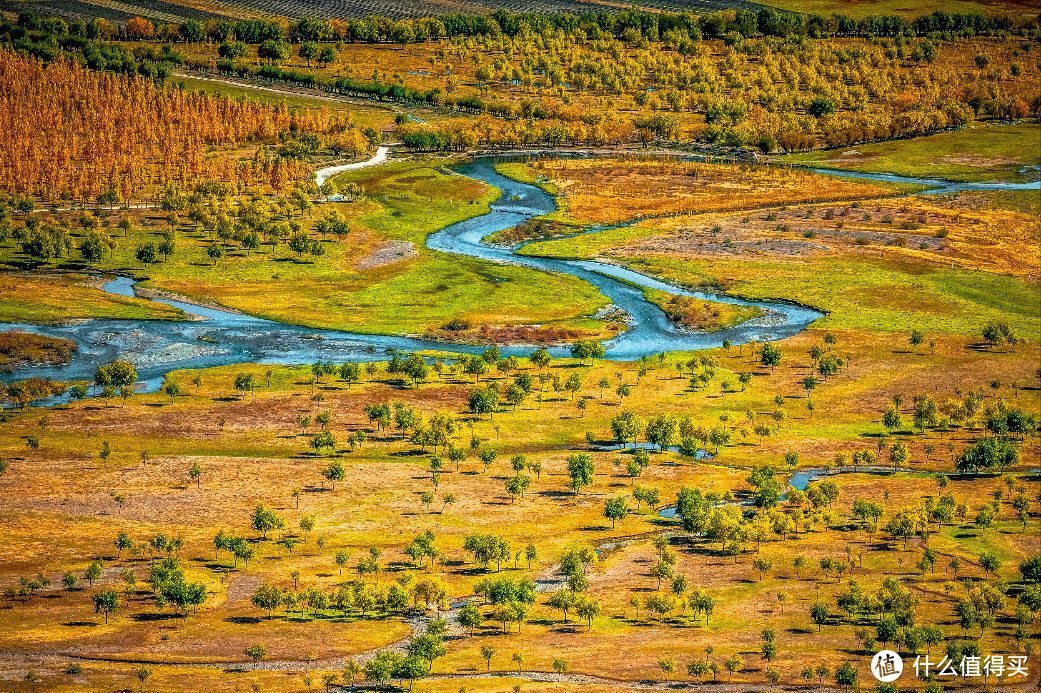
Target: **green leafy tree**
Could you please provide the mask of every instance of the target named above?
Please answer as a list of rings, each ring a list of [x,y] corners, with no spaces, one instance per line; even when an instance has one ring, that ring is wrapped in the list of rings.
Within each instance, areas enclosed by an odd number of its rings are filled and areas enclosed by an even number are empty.
[[[109,616],[119,608],[119,596],[117,591],[111,588],[107,588],[99,591],[92,596],[95,612],[104,614],[106,625],[108,622]]]
[[[617,521],[624,520],[628,515],[630,511],[625,499],[621,497],[614,497],[608,499],[605,503],[603,514],[605,518],[611,520],[611,528],[614,529]]]

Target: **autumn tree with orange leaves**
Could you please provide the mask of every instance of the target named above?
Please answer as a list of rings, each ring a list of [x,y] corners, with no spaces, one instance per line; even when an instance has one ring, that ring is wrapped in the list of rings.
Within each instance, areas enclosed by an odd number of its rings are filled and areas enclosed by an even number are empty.
[[[142,78],[90,71],[70,61],[60,60],[47,64],[0,49],[0,190],[52,202],[63,201],[95,202],[99,197],[122,201],[145,199],[166,183],[185,187],[208,180],[279,192],[310,175],[308,167],[300,159],[281,157],[270,149],[284,133],[312,133],[363,151],[369,145],[347,116],[322,109],[294,110],[163,86]]]

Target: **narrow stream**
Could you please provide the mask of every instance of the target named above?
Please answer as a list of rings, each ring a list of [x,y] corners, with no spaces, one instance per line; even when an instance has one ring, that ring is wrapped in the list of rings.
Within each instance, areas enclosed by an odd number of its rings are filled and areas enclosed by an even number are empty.
[[[481,159],[458,167],[459,173],[490,184],[503,191],[488,213],[447,227],[428,236],[427,244],[431,249],[576,276],[596,286],[617,307],[629,316],[628,329],[605,344],[608,358],[625,361],[666,351],[711,349],[728,340],[735,344],[782,339],[795,334],[823,315],[818,311],[786,302],[750,301],[722,295],[686,291],[624,268],[599,262],[553,260],[518,256],[515,250],[485,244],[480,239],[555,209],[554,199],[539,188],[498,175],[491,160]],[[122,357],[137,366],[143,391],[156,391],[168,371],[184,368],[199,368],[249,362],[295,364],[326,360],[339,362],[373,360],[391,351],[441,350],[463,354],[480,353],[482,346],[447,343],[408,337],[309,328],[158,297],[157,302],[176,307],[195,319],[184,321],[98,319],[63,325],[6,324],[0,330],[20,330],[74,340],[79,348],[68,365],[23,368],[4,378],[38,376],[62,381],[91,380],[97,366]],[[709,333],[692,332],[674,325],[658,307],[644,299],[641,287],[650,287],[726,303],[760,306],[767,314],[726,330]],[[117,295],[135,296],[134,279],[119,277],[103,285],[104,290]],[[503,354],[529,354],[532,346],[502,348]],[[564,347],[555,347],[551,352],[564,356]]]
[[[690,291],[616,265],[592,261],[572,261],[518,255],[519,247],[506,248],[485,244],[482,238],[556,209],[554,199],[536,186],[512,180],[495,172],[495,159],[482,158],[456,167],[458,173],[494,186],[503,192],[486,214],[453,224],[428,236],[426,245],[433,250],[572,275],[597,287],[613,305],[628,316],[628,329],[605,343],[607,358],[627,361],[667,351],[686,351],[720,347],[726,339],[735,344],[778,340],[792,336],[823,315],[807,307],[781,301],[752,301],[715,293]],[[372,360],[392,351],[438,350],[466,354],[479,353],[484,347],[405,337],[308,328],[168,299],[152,299],[177,308],[194,319],[188,321],[128,320],[99,319],[64,325],[6,324],[0,330],[21,330],[74,340],[79,347],[69,365],[24,368],[1,377],[6,379],[36,376],[67,381],[92,379],[96,366],[123,357],[136,364],[141,380],[139,387],[149,392],[158,389],[165,374],[174,369],[199,368],[248,362],[295,364],[325,360],[338,362]],[[709,333],[686,330],[669,320],[662,310],[644,298],[642,288],[646,287],[723,303],[760,307],[766,314],[728,329]],[[928,186],[926,193],[954,192],[964,190],[1006,190],[1041,189],[1041,183],[962,183],[888,175],[817,169],[830,175]],[[122,276],[104,285],[105,290],[118,295],[135,295],[134,280]],[[503,354],[529,354],[531,346],[503,348]],[[550,351],[563,356],[563,346]]]

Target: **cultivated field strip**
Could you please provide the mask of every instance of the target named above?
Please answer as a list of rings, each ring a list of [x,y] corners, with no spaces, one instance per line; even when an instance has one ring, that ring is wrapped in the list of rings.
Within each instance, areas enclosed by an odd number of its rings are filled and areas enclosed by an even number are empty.
[[[475,2],[462,2],[455,0],[426,0],[422,2],[410,2],[406,0],[277,0],[270,2],[263,0],[234,0],[223,4],[228,8],[225,14],[235,14],[239,9],[281,15],[294,18],[309,16],[328,18],[357,18],[373,15],[380,15],[398,19],[423,17],[458,12],[492,12],[499,9],[506,9],[516,12],[536,12],[540,13],[563,12],[576,14],[626,8],[635,3],[648,8],[676,11],[708,12],[730,8],[758,8],[757,4],[740,0],[651,0],[647,2],[633,3],[587,0],[479,0]]]
[[[20,2],[12,5],[11,10],[18,12],[34,12],[41,15],[51,15],[63,17],[70,19],[89,18],[99,18],[111,21],[121,22],[130,18],[125,12],[112,10],[77,0],[42,0],[33,2]]]
[[[155,21],[180,23],[187,19],[206,19],[225,15],[200,10],[190,6],[157,0],[143,0],[132,2],[121,2],[117,0],[39,0],[34,2],[18,3],[15,8],[19,10],[31,10],[43,14],[52,14],[70,17],[98,17],[115,21],[124,21],[135,16],[140,16]]]
[[[632,4],[607,0],[480,0],[476,2],[462,2],[458,0],[426,0],[422,3],[405,0],[264,0],[240,0],[206,3],[204,9],[188,4],[158,0],[142,0],[138,2],[123,2],[119,0],[34,0],[12,3],[13,9],[71,17],[98,17],[122,22],[136,15],[160,22],[179,22],[189,19],[260,17],[274,15],[290,17],[355,18],[378,15],[399,19],[417,18],[451,13],[484,12],[506,9],[517,12],[564,12],[577,14],[627,8]],[[725,9],[757,9],[761,5],[743,0],[648,0],[638,4],[644,7],[668,11],[685,11],[704,13]]]

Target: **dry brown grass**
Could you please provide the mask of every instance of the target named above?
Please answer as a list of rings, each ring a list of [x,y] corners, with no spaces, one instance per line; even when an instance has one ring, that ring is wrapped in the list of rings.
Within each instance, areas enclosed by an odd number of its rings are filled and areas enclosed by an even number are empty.
[[[626,246],[611,251],[621,256],[651,253],[704,259],[723,258],[737,259],[813,257],[823,255],[846,255],[876,257],[881,253],[930,265],[1016,275],[1035,281],[1041,276],[1041,221],[1029,213],[977,205],[966,195],[869,200],[840,204],[799,204],[748,213],[709,214],[694,220],[681,217],[642,224],[665,233],[636,239]]]
[[[331,555],[343,547],[356,563],[370,545],[381,546],[393,577],[407,568],[402,549],[415,534],[430,528],[450,561],[442,574],[453,597],[469,594],[477,577],[460,546],[468,532],[501,532],[518,547],[535,540],[541,554],[535,574],[547,575],[564,545],[652,531],[651,514],[632,515],[612,531],[600,515],[604,498],[629,492],[618,452],[596,452],[597,481],[576,500],[566,492],[565,457],[581,445],[585,430],[605,435],[609,418],[620,410],[611,394],[601,400],[593,385],[601,376],[637,381],[632,365],[600,364],[585,373],[588,411],[580,418],[571,400],[560,396],[476,423],[475,433],[500,452],[489,474],[473,459],[444,473],[438,494],[453,492],[459,500],[444,512],[423,507],[416,494],[431,487],[427,459],[395,436],[376,436],[355,453],[343,452],[349,478],[332,492],[318,474],[325,461],[310,456],[296,421],[301,414],[331,411],[336,438],[368,425],[360,407],[371,401],[407,400],[426,414],[463,411],[469,385],[461,379],[405,391],[381,382],[347,386],[328,380],[312,393],[304,369],[275,368],[272,383],[250,398],[229,398],[235,373],[252,369],[263,383],[266,366],[229,367],[206,372],[198,396],[185,373],[171,376],[188,394],[172,403],[163,395],[136,397],[125,407],[88,403],[19,415],[0,430],[0,450],[14,462],[0,483],[5,498],[0,547],[11,559],[0,568],[0,585],[41,570],[55,583],[67,568],[79,573],[91,557],[102,556],[109,569],[102,583],[117,582],[120,568],[131,567],[143,578],[148,555],[116,557],[110,541],[121,528],[142,542],[159,530],[185,538],[181,555],[192,579],[205,581],[211,596],[198,615],[154,621],[132,617],[156,613],[144,591],[104,626],[88,603],[92,588],[38,597],[0,609],[0,648],[10,653],[62,652],[153,661],[241,661],[245,646],[263,641],[274,659],[304,659],[349,656],[401,637],[408,631],[398,619],[387,623],[278,620],[253,623],[260,614],[247,600],[263,580],[288,585],[290,570],[301,571],[301,585],[331,588],[341,581]],[[806,617],[819,569],[793,576],[791,556],[840,558],[847,543],[866,554],[856,577],[873,589],[884,575],[900,575],[920,592],[922,621],[948,623],[952,604],[942,593],[944,557],[936,575],[915,576],[920,548],[885,552],[867,533],[832,530],[763,545],[775,566],[760,584],[747,554],[736,560],[715,555],[714,547],[677,543],[679,571],[716,597],[718,606],[710,628],[684,621],[634,621],[629,595],[655,589],[647,572],[652,554],[648,539],[608,553],[591,576],[591,590],[606,610],[590,634],[579,623],[560,624],[559,613],[540,603],[521,632],[502,637],[490,623],[479,637],[449,641],[449,654],[435,665],[435,672],[475,673],[484,669],[478,649],[488,643],[498,650],[492,668],[509,669],[511,652],[523,652],[525,669],[549,670],[556,656],[565,656],[573,671],[631,679],[655,678],[658,659],[675,656],[682,667],[711,643],[718,661],[738,651],[748,664],[739,681],[761,682],[764,667],[757,655],[759,629],[771,627],[784,636],[777,666],[791,683],[808,652],[834,667],[855,644],[852,625],[828,626],[825,649]],[[807,416],[799,382],[809,365],[804,351],[822,335],[812,330],[785,343],[786,359],[776,372],[761,370],[746,392],[689,392],[670,362],[645,377],[626,406],[641,412],[674,411],[710,424],[726,411],[738,429],[747,409],[765,417],[781,394],[790,417],[762,446],[754,436],[722,451],[719,462],[739,466],[778,461],[786,450],[799,449],[807,466],[825,463],[838,452],[873,446],[878,414],[891,393],[931,392],[938,400],[998,380],[1030,383],[1038,349],[1001,354],[970,349],[966,339],[941,339],[934,353],[913,353],[884,336],[838,331],[840,353],[852,356],[851,367],[815,393],[819,413]],[[313,537],[291,555],[267,541],[247,570],[235,570],[224,583],[212,569],[211,537],[219,528],[249,535],[248,514],[258,500],[278,509],[294,527],[302,513],[315,513],[325,549]],[[1039,550],[1036,535],[1020,533],[1006,505],[997,528],[958,539],[952,527],[930,540],[942,555],[960,555],[970,576],[980,547],[991,547],[1006,558],[1003,576],[1012,577],[1019,558]],[[682,484],[721,491],[744,488],[744,470],[682,462],[672,455],[656,456],[638,484],[658,487],[666,504]],[[842,475],[834,525],[843,523],[853,498],[889,496],[890,510],[918,503],[937,488],[929,478]],[[544,472],[527,497],[511,504],[501,488],[514,452],[542,461]],[[966,444],[973,434],[963,431],[945,436],[908,436],[914,466],[932,470],[950,465],[945,451],[926,459],[921,442]],[[204,671],[220,688],[235,680],[260,680],[272,690],[298,690],[303,674],[220,674]],[[1000,479],[952,483],[954,495],[978,508]],[[85,665],[91,685],[132,675],[137,665]],[[746,349],[716,356],[724,373],[754,369]],[[155,690],[177,690],[177,668],[153,663]],[[1005,390],[995,393],[1033,411],[1041,410],[1036,391]],[[822,581],[822,597],[830,600],[843,584],[833,577]],[[195,461],[203,468],[201,489],[188,482],[187,469]],[[111,441],[114,453],[107,462],[96,456],[103,440]],[[26,451],[23,435],[40,436],[40,450]],[[781,615],[774,595],[782,589],[791,596]],[[1037,439],[1024,447],[1024,460],[1037,458]],[[299,511],[290,494],[296,487],[304,490]],[[1003,642],[988,636],[987,648],[1004,649]],[[112,491],[126,496],[122,509],[112,501]],[[68,681],[52,666],[56,688]],[[2,659],[0,668],[11,673],[19,666]],[[627,657],[610,656],[624,646]]]
[[[610,224],[639,218],[743,209],[810,201],[849,200],[879,196],[891,190],[884,186],[848,181],[813,173],[772,167],[685,162],[666,158],[598,158],[541,160],[530,164],[540,173],[551,179],[560,190],[566,204],[567,214],[574,220],[599,224]]]

